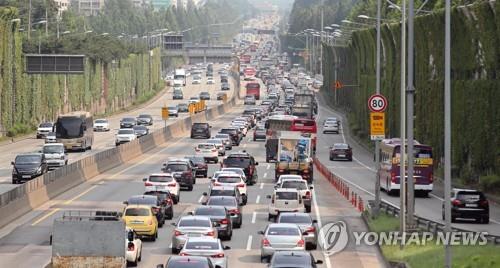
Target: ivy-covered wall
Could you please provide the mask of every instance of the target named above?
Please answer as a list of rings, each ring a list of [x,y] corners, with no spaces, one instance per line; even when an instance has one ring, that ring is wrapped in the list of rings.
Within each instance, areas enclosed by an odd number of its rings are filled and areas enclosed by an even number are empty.
[[[492,1],[461,8],[453,8],[452,15],[452,155],[454,176],[477,182],[480,176],[494,175],[497,179],[500,172],[500,1]],[[325,85],[322,90],[332,103],[347,113],[353,133],[365,141],[369,142],[369,113],[366,102],[369,96],[375,92],[376,42],[376,30],[372,28],[353,33],[351,44],[345,47],[325,46]],[[434,146],[436,160],[440,161],[443,154],[444,140],[444,101],[443,97],[444,85],[444,11],[417,17],[415,23],[415,136],[418,141]],[[389,104],[386,114],[387,137],[399,137],[399,122],[401,29],[399,25],[385,24],[381,27],[382,49],[381,92],[387,97]],[[335,65],[338,71],[337,79],[348,85],[360,85],[357,87],[346,87],[337,91],[337,100],[335,104],[333,87]],[[500,179],[497,186],[500,190]]]
[[[0,10],[0,123],[3,134],[10,132],[14,134],[30,128],[45,120],[53,120],[58,114],[75,110],[85,110],[97,114],[110,113],[151,97],[162,88],[160,52],[158,48],[146,54],[131,54],[127,58],[107,63],[86,59],[85,66],[84,75],[30,75],[25,73],[24,58],[22,51],[22,38],[19,29],[19,23],[14,20],[18,17],[16,9],[7,7]]]

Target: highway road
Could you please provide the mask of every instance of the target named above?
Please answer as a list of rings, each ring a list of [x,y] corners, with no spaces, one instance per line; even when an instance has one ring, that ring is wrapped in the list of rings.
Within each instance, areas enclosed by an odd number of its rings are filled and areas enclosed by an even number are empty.
[[[318,136],[321,146],[318,147],[317,155],[326,166],[333,172],[346,180],[355,186],[360,192],[364,192],[364,196],[365,200],[374,200],[375,176],[375,164],[373,161],[373,153],[358,145],[348,134],[344,129],[347,124],[347,120],[342,115],[331,110],[320,100],[320,109],[318,117]],[[442,222],[441,208],[443,199],[443,195],[442,190],[436,189],[427,197],[416,197],[416,214],[422,217],[438,222]],[[465,220],[451,225],[454,227],[469,230],[487,232],[494,235],[500,235],[500,207],[496,204],[490,202],[490,224],[482,224],[472,223]],[[353,148],[353,162],[341,161],[329,161],[329,147],[335,143],[341,143],[347,141]],[[331,116],[341,118],[342,130],[340,134],[322,134],[321,122]],[[400,203],[399,196],[389,196],[386,192],[382,192],[382,199],[398,207]]]
[[[128,112],[119,113],[108,117],[110,124],[111,131],[107,132],[94,132],[94,142],[92,150],[84,152],[69,152],[69,159],[71,163],[84,157],[104,150],[115,146],[115,135],[119,127],[120,119],[128,116],[135,117],[141,114],[150,114],[154,117],[154,122],[153,126],[149,126],[150,131],[163,127],[165,124],[161,117],[161,107],[171,104],[187,103],[187,100],[192,96],[196,96],[202,91],[208,91],[211,96],[211,100],[205,102],[209,106],[213,106],[223,102],[216,100],[216,93],[220,91],[220,75],[216,73],[223,65],[216,64],[214,67],[214,79],[215,83],[211,85],[206,85],[206,77],[203,73],[201,84],[193,85],[191,76],[188,77],[186,86],[183,90],[184,94],[184,100],[172,100],[172,95],[173,87],[166,87],[160,95],[153,101],[144,106]],[[16,186],[11,184],[11,177],[12,167],[10,163],[15,159],[16,155],[23,153],[36,152],[41,149],[42,145],[44,144],[44,140],[33,137],[13,143],[0,146],[0,148],[3,152],[0,156],[0,192],[6,191]],[[172,117],[165,123],[170,124],[176,120],[188,116],[188,113],[180,113],[178,118]],[[232,95],[235,82],[230,79],[230,86],[231,90],[225,91],[228,95],[229,99]]]

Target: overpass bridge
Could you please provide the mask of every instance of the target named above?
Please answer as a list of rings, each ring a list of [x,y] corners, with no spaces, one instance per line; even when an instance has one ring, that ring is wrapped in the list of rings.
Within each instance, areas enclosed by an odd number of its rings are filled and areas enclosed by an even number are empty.
[[[212,62],[231,62],[232,54],[232,47],[229,45],[220,45],[216,46],[206,45],[199,44],[201,45],[184,45],[179,49],[174,49],[164,48],[162,51],[162,56],[167,58],[172,57],[182,57],[190,64]]]

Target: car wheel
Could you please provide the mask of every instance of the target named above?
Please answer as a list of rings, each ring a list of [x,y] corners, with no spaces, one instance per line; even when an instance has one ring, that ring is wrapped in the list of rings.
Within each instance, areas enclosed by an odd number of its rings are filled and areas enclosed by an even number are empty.
[[[193,185],[189,185],[191,186],[188,186],[188,191],[193,191]]]
[[[311,206],[307,206],[305,207],[306,213],[310,213],[311,211]]]
[[[484,216],[486,217],[481,217],[481,223],[484,224],[489,224],[489,216]]]
[[[152,242],[156,241],[157,235],[157,231],[155,234],[151,236],[151,241],[154,241]]]
[[[219,157],[215,158],[214,163],[218,163],[219,161],[218,162],[218,158]]]
[[[268,221],[272,221],[274,216],[270,214],[268,214]]]
[[[172,253],[173,254],[177,254],[181,251],[179,249],[172,247],[171,251]]]
[[[173,219],[174,213],[173,214],[173,210],[171,207],[169,214],[167,216],[168,221],[169,220]]]
[[[193,185],[196,184],[196,176],[194,176],[193,179],[193,184],[192,182]]]
[[[138,266],[137,265],[138,260],[136,258],[134,262],[129,262],[130,265],[128,266],[134,267]]]
[[[180,200],[180,196],[179,195],[175,196],[175,197],[173,201],[174,204],[178,204],[178,203]]]
[[[138,259],[139,263],[142,259],[142,244],[141,246]]]

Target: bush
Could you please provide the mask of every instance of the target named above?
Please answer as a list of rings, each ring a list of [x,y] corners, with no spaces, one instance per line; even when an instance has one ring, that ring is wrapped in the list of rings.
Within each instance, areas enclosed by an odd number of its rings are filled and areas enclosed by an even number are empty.
[[[9,137],[13,137],[19,135],[26,134],[34,130],[34,127],[32,126],[20,123],[17,123],[7,131],[7,136]]]
[[[480,176],[479,181],[480,189],[486,192],[493,193],[500,193],[500,176],[496,175],[488,175],[486,176]]]

